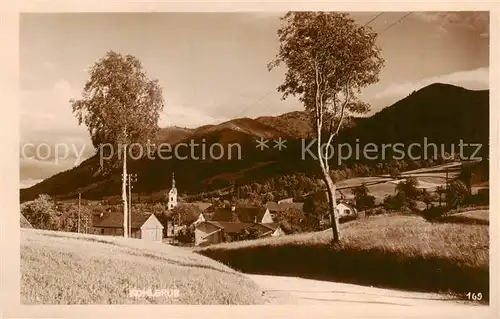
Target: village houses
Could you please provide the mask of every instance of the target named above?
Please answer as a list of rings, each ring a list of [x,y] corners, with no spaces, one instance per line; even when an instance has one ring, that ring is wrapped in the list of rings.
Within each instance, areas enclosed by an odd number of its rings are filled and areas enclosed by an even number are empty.
[[[281,236],[285,234],[277,222],[275,223],[269,211],[266,207],[236,207],[234,205],[228,208],[217,208],[209,221],[202,214],[196,222],[195,235],[195,245],[199,246],[219,243],[225,241],[227,237],[236,238],[237,240],[239,234],[244,231],[255,231],[259,237],[276,236]]]
[[[192,217],[191,224],[194,228],[194,244],[198,246],[220,243],[231,239],[237,241],[242,232],[255,232],[257,237],[282,236],[286,234],[275,220],[278,215],[289,209],[303,210],[303,202],[294,202],[292,198],[287,198],[276,202],[268,201],[264,207],[238,207],[234,205],[210,209],[210,213],[205,213],[212,204],[203,202],[183,203],[178,202],[178,193],[175,183],[175,177],[172,172],[172,186],[167,195],[167,206],[169,211],[184,204],[196,206],[200,212],[198,216]],[[130,237],[153,241],[163,241],[165,236],[170,241],[183,229],[190,224],[181,225],[176,219],[168,221],[165,226],[152,214],[145,214],[141,212],[135,212],[132,216]],[[109,213],[94,216],[92,230],[93,234],[123,236],[123,212]],[[358,217],[356,209],[342,199],[337,205],[336,210],[340,219],[349,219]],[[329,224],[329,214],[325,214],[320,223],[325,225]]]

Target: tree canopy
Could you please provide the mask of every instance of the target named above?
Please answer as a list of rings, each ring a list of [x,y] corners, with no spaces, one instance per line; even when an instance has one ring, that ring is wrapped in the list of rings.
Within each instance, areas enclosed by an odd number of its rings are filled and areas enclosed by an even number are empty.
[[[79,125],[85,124],[89,131],[94,147],[98,148],[101,143],[110,143],[114,145],[118,144],[145,143],[155,137],[158,131],[158,122],[160,113],[163,109],[164,103],[161,88],[157,80],[150,79],[137,58],[129,54],[124,55],[110,50],[106,55],[94,64],[89,71],[89,78],[84,87],[81,99],[71,100],[73,112],[77,117]]]
[[[282,92],[284,100],[290,95],[298,97],[308,111],[315,111],[316,117],[321,117],[328,132],[333,134],[347,113],[366,113],[369,109],[369,105],[358,100],[356,96],[365,87],[378,81],[378,76],[384,64],[379,47],[376,44],[377,35],[370,27],[360,26],[346,13],[328,12],[289,12],[281,19],[284,23],[278,31],[280,46],[276,59],[267,65],[271,69],[285,63],[287,70],[284,82],[278,87],[278,91]]]

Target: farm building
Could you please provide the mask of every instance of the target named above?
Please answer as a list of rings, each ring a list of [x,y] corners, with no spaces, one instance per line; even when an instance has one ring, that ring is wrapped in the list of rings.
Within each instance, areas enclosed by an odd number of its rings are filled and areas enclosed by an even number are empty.
[[[132,216],[130,237],[134,238],[138,238],[150,241],[157,241],[161,242],[163,238],[163,226],[159,221],[154,214],[133,214]],[[100,235],[123,236],[123,213],[119,212],[109,212],[109,213],[93,217],[92,229],[94,234]]]
[[[196,221],[195,220],[193,224],[196,225],[200,223],[204,222],[208,219],[202,214],[204,213],[200,213]]]
[[[342,202],[338,203],[335,210],[338,217],[340,221],[343,221],[355,219],[358,217],[358,213],[356,208],[350,204],[345,202]],[[330,216],[328,212],[327,212],[324,216],[322,220],[321,219],[320,224],[325,225],[329,225],[330,223]]]
[[[191,202],[187,204],[195,206],[202,212],[203,212],[212,206],[212,205],[213,204],[204,202],[197,201],[195,202]]]
[[[220,208],[216,209],[212,216],[211,221],[231,222],[265,223],[273,223],[272,217],[268,209],[264,207],[240,207],[232,206],[229,208]]]
[[[301,211],[303,210],[303,203],[301,202],[294,202],[289,200],[291,199],[285,199],[277,202],[275,202],[271,201],[266,203],[266,207],[269,211],[272,218],[277,217],[275,216],[289,209],[295,209]]]
[[[357,215],[357,211],[355,207],[349,204],[344,202],[339,202],[336,207],[336,211],[338,215],[340,218],[347,217],[356,217]]]
[[[238,240],[238,235],[245,230],[256,230],[258,237],[279,236],[285,235],[283,231],[279,225],[275,223],[261,223],[239,222],[208,221],[206,221],[198,224],[195,229],[195,245],[199,246],[220,243],[225,241],[226,235]]]
[[[196,222],[195,235],[195,245],[203,245],[219,243],[224,241],[228,236],[233,240],[239,240],[240,232],[255,230],[259,237],[274,236],[280,236],[285,234],[278,224],[274,222],[268,208],[264,207],[240,207],[233,206],[226,208],[217,208],[209,221],[202,213]]]

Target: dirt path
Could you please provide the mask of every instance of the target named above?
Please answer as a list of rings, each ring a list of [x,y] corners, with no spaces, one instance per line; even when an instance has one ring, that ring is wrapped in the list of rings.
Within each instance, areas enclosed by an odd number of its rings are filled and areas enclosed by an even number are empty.
[[[254,275],[247,275],[252,279],[263,289],[264,295],[271,304],[297,304],[302,305],[321,304],[325,305],[340,304],[346,305],[350,304],[354,305],[359,304],[364,306],[368,306],[372,304],[381,304],[399,306],[448,306],[452,305],[463,306],[465,303],[450,296],[445,296],[437,294],[410,292],[378,288],[348,284],[315,280],[293,277]]]

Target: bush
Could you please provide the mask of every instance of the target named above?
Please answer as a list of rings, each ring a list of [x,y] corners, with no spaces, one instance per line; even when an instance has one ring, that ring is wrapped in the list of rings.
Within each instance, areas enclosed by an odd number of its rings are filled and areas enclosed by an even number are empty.
[[[477,194],[468,196],[462,201],[462,205],[488,205],[489,203],[489,194],[482,192]]]
[[[385,208],[381,207],[377,207],[377,208],[370,209],[365,211],[365,216],[373,216],[378,215],[387,214],[388,212]]]
[[[250,240],[257,239],[259,236],[259,234],[257,230],[252,228],[250,229],[243,229],[238,235],[239,240]]]
[[[50,196],[45,194],[40,194],[35,200],[25,203],[21,204],[21,212],[26,218],[34,228],[50,230],[60,230],[61,214],[57,207],[55,203]]]
[[[387,210],[401,210],[406,205],[407,201],[407,200],[406,196],[404,192],[400,192],[393,196],[389,195],[387,195],[384,199],[383,207]]]
[[[465,183],[459,180],[453,180],[449,185],[446,192],[446,200],[447,204],[450,208],[454,208],[460,205],[470,194],[470,192]]]
[[[442,206],[431,206],[431,207],[427,209],[422,212],[422,216],[427,220],[429,221],[433,221],[442,216],[445,215],[448,210],[446,207]]]
[[[413,200],[418,199],[421,193],[419,189],[417,188],[418,184],[419,183],[417,179],[413,177],[408,177],[403,183],[403,181],[399,183],[396,187],[397,194],[398,193],[404,193],[405,197],[410,200]]]
[[[92,228],[92,208],[88,205],[80,205],[80,214],[78,214],[78,204],[71,204],[61,208],[61,215],[60,215],[56,230],[68,232],[78,232],[78,219],[80,215],[80,233],[90,233]],[[100,206],[95,206],[102,209],[104,209]]]
[[[176,237],[177,240],[181,243],[194,243],[195,235],[195,227],[192,225],[190,225],[180,230]]]
[[[351,192],[354,196],[355,205],[358,210],[365,210],[374,207],[375,203],[375,197],[370,195],[369,196],[369,191],[366,185],[363,182],[363,184],[357,187],[353,188]]]

